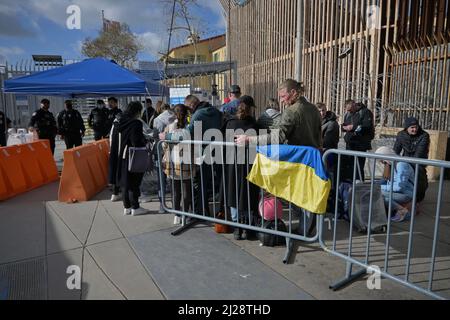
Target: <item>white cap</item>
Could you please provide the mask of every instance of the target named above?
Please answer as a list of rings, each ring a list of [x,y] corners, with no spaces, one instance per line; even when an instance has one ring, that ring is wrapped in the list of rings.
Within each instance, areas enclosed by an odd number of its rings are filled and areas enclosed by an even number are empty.
[[[391,156],[395,156],[397,155],[392,148],[383,146],[385,147],[380,147],[375,153],[377,154]]]

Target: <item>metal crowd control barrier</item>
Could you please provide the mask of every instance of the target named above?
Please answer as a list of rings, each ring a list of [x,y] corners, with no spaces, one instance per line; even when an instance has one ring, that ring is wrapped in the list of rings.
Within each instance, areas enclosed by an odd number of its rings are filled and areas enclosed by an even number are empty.
[[[293,241],[297,240],[306,243],[318,242],[323,251],[346,261],[346,274],[344,279],[329,287],[330,289],[337,290],[357,280],[376,267],[375,263],[384,264],[379,270],[379,275],[409,288],[436,299],[446,299],[434,290],[435,273],[441,271],[436,269],[440,223],[444,182],[444,169],[450,169],[450,162],[437,161],[341,150],[328,150],[323,157],[324,163],[328,162],[330,155],[337,155],[337,164],[333,181],[335,206],[333,224],[331,231],[331,240],[326,239],[330,234],[324,229],[325,215],[312,215],[312,219],[307,219],[305,213],[290,203],[283,203],[283,220],[287,222],[287,232],[279,230],[275,223],[275,230],[265,228],[263,218],[257,223],[252,223],[252,213],[238,211],[237,222],[230,219],[228,213],[226,180],[222,178],[227,172],[224,148],[231,148],[236,151],[231,170],[235,175],[236,207],[239,208],[239,187],[246,187],[249,195],[250,183],[245,179],[238,181],[237,148],[243,148],[231,143],[220,142],[186,141],[180,142],[160,141],[157,146],[160,182],[165,178],[162,165],[167,159],[163,159],[163,144],[170,149],[177,145],[182,145],[200,148],[202,155],[212,157],[212,150],[205,147],[220,147],[220,153],[213,158],[220,160],[218,164],[210,165],[202,159],[200,163],[189,161],[187,170],[190,178],[197,173],[194,179],[184,179],[182,161],[179,182],[181,186],[186,181],[186,188],[190,189],[190,199],[186,199],[190,209],[182,202],[179,210],[175,209],[173,196],[175,187],[172,182],[172,207],[167,206],[168,198],[164,189],[161,195],[162,205],[165,211],[182,217],[182,226],[171,234],[175,236],[200,223],[216,223],[286,238],[286,250],[283,262],[289,263],[293,249]],[[414,194],[411,207],[411,218],[408,231],[405,271],[404,275],[397,275],[400,251],[392,254],[391,246],[396,245],[393,231],[397,229],[391,222],[394,188],[390,187],[387,204],[386,230],[375,235],[372,231],[374,200],[374,189],[377,183],[375,178],[377,160],[391,162],[390,175],[394,177],[396,164],[400,162],[412,164],[414,171]],[[417,272],[411,272],[412,267],[411,260],[415,258],[413,253],[414,233],[416,223],[418,182],[420,166],[432,166],[439,167],[441,171],[436,204],[435,219],[432,237],[432,243],[429,258],[429,273],[426,289],[411,279],[417,276]],[[353,229],[355,218],[355,202],[358,172],[361,181],[361,168],[359,168],[359,158],[369,159],[370,173],[370,193],[368,202],[367,235],[356,237]],[[337,190],[341,181],[341,165],[350,163],[350,182],[352,190],[349,223],[345,222],[346,234],[342,236],[338,211],[339,194]],[[382,237],[385,241],[381,255],[372,248],[373,236]],[[248,147],[245,147],[245,172],[249,172],[251,160]],[[169,175],[173,177],[176,169],[172,157],[169,157]],[[251,208],[250,201],[258,201],[264,197],[264,191],[260,189],[258,199],[246,198],[247,206]],[[361,247],[357,248],[356,240],[366,239]],[[219,219],[218,214],[222,209],[225,214],[225,219]],[[242,222],[238,217],[248,215],[247,222]],[[362,267],[361,271],[353,272],[353,266]],[[303,226],[303,232],[296,231],[299,225]],[[184,194],[185,190],[181,187],[181,198],[185,198]],[[313,227],[317,230],[314,235],[310,236]],[[222,197],[223,208],[217,196]],[[206,192],[209,185],[211,196]],[[332,241],[332,245],[328,246],[328,241]],[[275,201],[276,207],[279,201]]]
[[[225,163],[224,148],[231,148],[235,151],[234,171],[236,207],[239,208],[240,196],[237,191],[239,190],[239,184],[247,189],[247,195],[250,194],[250,183],[246,180],[238,181],[237,153],[239,148],[245,148],[245,168],[248,173],[251,165],[249,147],[240,147],[232,143],[220,142],[188,141],[176,142],[160,141],[157,146],[158,162],[163,165],[163,146],[172,148],[176,145],[190,146],[202,150],[202,155],[213,157],[212,148],[216,151],[220,148],[219,155],[215,154],[214,158],[220,162],[210,165],[204,162],[198,163],[181,163],[188,167],[186,176],[193,177],[195,171],[197,174],[195,178],[189,180],[183,177],[183,170],[180,170],[181,174],[179,182],[182,187],[186,179],[191,192],[189,201],[191,205],[190,211],[183,202],[179,211],[174,209],[174,186],[172,182],[172,207],[167,207],[165,189],[162,195],[162,205],[165,211],[182,217],[182,226],[171,234],[177,235],[202,222],[216,223],[232,227],[284,237],[286,241],[286,251],[283,261],[286,265],[290,261],[293,249],[293,240],[298,240],[307,243],[316,243],[319,237],[318,231],[322,218],[316,219],[316,215],[305,212],[291,204],[284,202],[283,220],[286,222],[287,232],[279,230],[277,223],[274,230],[264,227],[264,219],[252,224],[259,212],[238,212],[237,221],[232,221],[229,217],[230,210],[227,205],[227,186],[224,177],[228,170],[233,169],[230,165]],[[264,191],[260,189],[258,199],[250,199],[250,195],[246,198],[247,208],[251,208],[250,201],[257,201],[256,209],[259,207],[259,200],[264,197]],[[175,166],[172,157],[169,157],[169,174],[174,178]],[[302,217],[302,232],[296,234],[294,225],[298,226],[301,221],[295,217]],[[162,166],[158,169],[161,181],[165,178]],[[218,214],[222,209],[225,214],[225,219],[219,219]],[[222,195],[224,204],[222,208],[219,199]],[[181,186],[181,199],[184,198],[184,190]],[[275,200],[275,213],[277,211],[278,199]],[[212,192],[212,197],[208,197],[208,189]],[[248,219],[244,222],[239,219],[244,217]],[[316,235],[310,235],[314,230]],[[264,209],[261,215],[265,216]],[[186,217],[191,219],[188,223]],[[210,147],[208,155],[208,151],[206,147]]]
[[[341,251],[338,247],[339,226],[338,215],[338,190],[336,190],[335,201],[334,223],[332,233],[332,244],[331,248],[326,242],[323,224],[319,222],[319,244],[327,252],[346,261],[346,274],[344,279],[331,286],[332,290],[337,290],[358,279],[373,269],[376,258],[381,256],[373,254],[371,250],[373,209],[374,205],[373,200],[377,160],[385,161],[391,163],[391,178],[394,174],[398,162],[408,163],[412,165],[415,173],[414,180],[414,190],[411,209],[411,219],[409,223],[407,250],[405,259],[404,274],[399,274],[398,257],[399,253],[391,254],[391,246],[394,242],[393,231],[396,227],[392,224],[391,220],[393,205],[393,184],[390,185],[388,201],[387,230],[382,235],[376,234],[381,238],[386,238],[382,257],[379,262],[383,262],[383,267],[379,267],[379,275],[431,297],[437,299],[446,299],[438,294],[434,288],[438,248],[439,232],[441,225],[441,216],[444,181],[444,170],[450,168],[450,162],[419,159],[340,150],[330,150],[322,156],[326,164],[331,155],[337,155],[337,171],[335,184],[336,189],[340,186],[341,178],[341,165],[345,163],[351,163],[353,174],[351,182],[352,190],[356,190],[357,182],[357,168],[359,163],[356,158],[369,159],[370,171],[370,196],[367,235],[363,244],[364,254],[355,251],[353,245],[355,240],[353,228],[355,219],[355,192],[351,192],[350,226],[346,225],[348,229],[348,235]],[[425,264],[429,264],[427,284],[426,288],[418,285],[421,281],[413,281],[412,276],[419,277],[421,272],[412,273],[411,268],[416,266],[410,262],[414,257],[413,251],[418,249],[413,247],[415,234],[417,206],[417,197],[420,166],[432,166],[440,168],[440,177],[436,205],[434,226],[432,235],[424,233],[423,237],[432,237],[431,251],[425,250],[429,255]],[[353,266],[358,266],[364,268],[356,273],[352,271]],[[447,290],[450,288],[447,283]]]

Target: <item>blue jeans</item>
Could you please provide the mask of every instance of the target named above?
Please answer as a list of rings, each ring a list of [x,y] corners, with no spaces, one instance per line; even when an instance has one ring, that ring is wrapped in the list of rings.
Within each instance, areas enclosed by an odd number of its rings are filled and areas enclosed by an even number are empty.
[[[393,192],[392,195],[392,208],[394,212],[404,207],[405,204],[407,204],[412,201],[412,198],[408,195],[403,194],[401,193]],[[386,209],[386,212],[389,208],[389,202],[390,192],[388,191],[382,191],[383,196]]]
[[[231,215],[233,223],[234,222],[238,222],[238,209],[233,207],[230,207]],[[242,216],[245,215],[246,215],[248,218],[249,212],[240,212],[239,218],[240,217],[242,221]]]

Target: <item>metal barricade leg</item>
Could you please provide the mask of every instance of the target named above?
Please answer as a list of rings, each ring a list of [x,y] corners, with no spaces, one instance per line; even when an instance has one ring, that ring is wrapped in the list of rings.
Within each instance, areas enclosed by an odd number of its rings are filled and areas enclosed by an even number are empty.
[[[359,171],[359,158],[354,156],[353,163],[354,168],[353,175],[353,180],[351,201],[350,224],[349,229],[350,227],[349,234],[349,244],[348,257],[352,257],[353,237],[354,216],[355,210],[355,201],[357,172],[357,168]],[[350,284],[366,274],[366,270],[364,269],[360,271],[353,274],[352,269],[353,271],[353,264],[347,260],[346,267],[346,274],[345,278],[330,286],[330,287],[334,292]],[[360,177],[363,181],[360,170],[359,172]]]
[[[183,225],[179,228],[171,233],[172,236],[177,236],[181,234],[195,226],[201,222],[200,220],[196,219],[191,219],[187,224],[185,221],[185,217],[183,217]]]
[[[283,263],[286,264],[288,264],[291,259],[293,251],[293,247],[294,241],[290,238],[286,237],[286,251],[285,255],[283,259]]]
[[[353,263],[347,262],[347,273],[345,278],[341,280],[340,280],[334,284],[330,285],[330,289],[334,291],[337,291],[349,285],[358,280],[362,277],[367,273],[365,269],[363,269],[353,274],[352,271],[353,267]]]

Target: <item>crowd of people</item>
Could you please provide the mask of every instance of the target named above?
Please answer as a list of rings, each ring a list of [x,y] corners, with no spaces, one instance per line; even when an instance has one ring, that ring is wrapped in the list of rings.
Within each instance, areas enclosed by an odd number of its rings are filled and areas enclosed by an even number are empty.
[[[305,97],[302,84],[293,80],[285,80],[278,89],[279,101],[286,107],[281,111],[277,99],[269,98],[266,110],[258,117],[253,97],[243,95],[238,85],[231,86],[227,103],[218,108],[191,95],[186,97],[184,103],[172,107],[159,101],[154,109],[151,99],[147,99],[145,108],[138,102],[131,103],[122,117],[117,117],[111,133],[111,152],[118,154],[111,157],[111,183],[115,186],[112,201],[119,201],[121,189],[125,214],[137,215],[149,213],[139,206],[139,198],[145,191],[142,187],[143,174],[133,174],[126,171],[127,156],[125,146],[144,147],[146,138],[164,140],[162,162],[155,164],[161,168],[163,178],[159,180],[159,199],[166,186],[166,178],[172,184],[174,209],[186,212],[194,212],[211,216],[209,203],[214,188],[220,196],[220,211],[228,207],[231,221],[249,224],[258,219],[259,189],[253,185],[247,186],[246,179],[252,163],[238,164],[224,164],[224,170],[212,164],[193,165],[194,155],[190,164],[184,164],[179,160],[186,149],[176,145],[181,139],[194,140],[195,125],[200,123],[202,135],[210,129],[220,130],[225,137],[230,130],[241,133],[253,129],[256,135],[235,134],[235,142],[238,147],[250,143],[259,145],[284,144],[315,147],[324,151],[338,148],[341,135],[343,133],[347,150],[366,152],[372,149],[372,141],[375,137],[374,116],[365,104],[351,100],[345,101],[346,110],[342,124],[338,124],[338,116],[321,103],[314,105]],[[393,189],[392,221],[400,222],[408,219],[411,214],[414,186],[415,167],[403,162],[397,162],[394,170],[390,170],[392,163],[385,161],[386,170],[381,188],[388,208],[390,190]],[[384,147],[376,152],[380,154],[428,158],[430,136],[420,127],[417,118],[408,118],[405,122],[405,130],[399,133],[394,148]],[[300,217],[299,234],[307,234],[314,225],[313,215],[300,208],[293,208]],[[354,157],[347,157],[341,167],[342,179],[353,179]],[[336,181],[337,161],[333,157],[327,165],[332,181]],[[357,162],[359,174],[358,180],[364,181],[365,158],[359,157]],[[235,239],[247,239],[249,235],[247,231],[235,228]],[[176,215],[173,222],[178,225],[182,220]],[[423,201],[423,196],[418,194],[417,201]],[[265,134],[259,134],[262,129],[266,129]],[[270,133],[277,130],[276,136]],[[113,134],[115,127],[118,134]]]
[[[231,214],[230,219],[235,222],[251,223],[258,215],[258,188],[252,184],[247,188],[246,178],[251,168],[250,160],[246,158],[246,164],[226,164],[222,173],[222,167],[212,164],[192,165],[195,161],[192,153],[192,164],[179,164],[181,154],[187,150],[176,145],[181,139],[194,140],[195,126],[200,124],[202,137],[210,129],[219,130],[225,136],[230,130],[236,133],[234,139],[237,147],[250,143],[258,145],[284,144],[313,147],[325,151],[338,148],[342,133],[347,150],[366,152],[372,149],[372,141],[375,137],[374,116],[364,103],[351,100],[345,102],[345,113],[342,124],[338,124],[338,116],[322,103],[312,104],[305,96],[302,84],[289,78],[278,87],[278,99],[268,98],[266,110],[257,117],[255,102],[251,96],[243,95],[238,85],[231,86],[226,103],[219,108],[215,107],[193,95],[186,96],[184,103],[172,107],[159,100],[154,107],[150,97],[144,103],[130,102],[122,114],[116,98],[110,96],[107,107],[103,100],[98,100],[88,119],[88,124],[94,131],[95,140],[109,138],[111,147],[109,181],[113,188],[112,201],[123,201],[124,214],[136,216],[149,213],[139,205],[150,192],[143,182],[145,174],[130,172],[128,167],[129,147],[144,147],[158,140],[168,141],[163,146],[163,160],[154,159],[156,166],[161,169],[162,178],[158,175],[158,195],[161,203],[168,179],[172,187],[174,209],[211,215],[209,204],[213,189],[220,191],[220,207],[223,212],[225,206]],[[58,133],[65,142],[68,149],[81,145],[86,130],[80,113],[73,108],[72,101],[65,101],[65,110],[59,113],[55,119],[49,110],[50,100],[43,99],[39,110],[33,114],[29,127],[37,132],[40,139],[49,139],[54,153],[55,137]],[[388,205],[389,193],[393,191],[392,220],[396,222],[407,220],[411,216],[414,185],[415,167],[399,161],[392,171],[390,162],[384,161],[386,167],[381,189]],[[378,150],[378,154],[428,158],[430,137],[420,126],[416,118],[408,118],[405,122],[405,129],[399,133],[393,148],[384,147]],[[300,208],[294,208],[300,217],[299,233],[307,234],[314,222],[311,215]],[[346,157],[341,166],[342,180],[353,180],[354,157]],[[419,177],[418,202],[423,200],[427,184],[425,168],[421,166]],[[331,157],[326,165],[333,183],[333,198],[336,188],[337,159]],[[365,182],[364,170],[366,158],[358,156],[358,180]],[[235,239],[247,238],[246,231],[235,229]],[[252,135],[238,134],[251,129],[257,134]],[[180,224],[181,218],[176,216],[173,223]],[[5,122],[4,115],[0,114],[0,121]],[[285,107],[282,111],[279,102]]]
[[[56,138],[59,134],[61,140],[64,140],[67,149],[71,149],[82,145],[86,130],[83,118],[78,110],[74,109],[72,100],[66,100],[64,103],[64,110],[58,113],[55,117],[50,110],[50,100],[46,99],[42,99],[40,103],[40,109],[33,113],[28,126],[30,132],[36,132],[39,139],[46,139],[50,141],[51,150],[54,155]],[[88,125],[94,132],[94,138],[96,141],[108,138],[114,121],[122,111],[118,105],[118,100],[113,96],[108,99],[108,108],[103,100],[97,100],[96,106],[91,112],[88,118]]]

